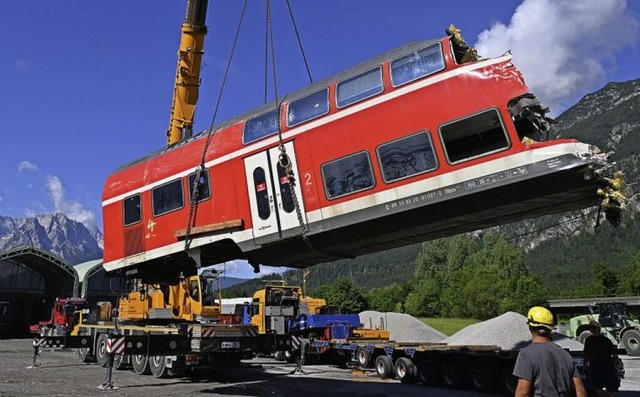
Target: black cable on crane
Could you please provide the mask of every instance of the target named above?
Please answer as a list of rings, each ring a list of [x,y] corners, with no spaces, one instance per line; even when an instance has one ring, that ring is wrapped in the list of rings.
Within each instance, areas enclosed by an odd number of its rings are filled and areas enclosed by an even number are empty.
[[[290,0],[286,0],[287,5],[291,19],[292,23],[296,36],[299,46],[303,59],[309,79],[310,83],[313,83],[313,81],[310,69],[304,50],[299,32],[297,28],[296,22],[293,13],[290,2]]]
[[[192,239],[190,236],[191,227],[195,226],[197,214],[199,192],[201,185],[200,177],[205,168],[206,153],[213,137],[214,133],[213,128],[217,115],[228,76],[244,17],[248,0],[245,0],[243,6],[236,31],[220,89],[212,117],[207,137],[202,154],[200,165],[198,166],[194,180],[192,192],[190,199],[190,211],[185,236],[185,251],[188,253]]]

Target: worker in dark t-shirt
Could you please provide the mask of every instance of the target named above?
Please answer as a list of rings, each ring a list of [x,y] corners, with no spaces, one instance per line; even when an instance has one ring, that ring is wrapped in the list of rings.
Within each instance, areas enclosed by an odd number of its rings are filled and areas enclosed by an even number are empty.
[[[590,321],[589,328],[591,335],[585,340],[584,349],[585,365],[587,369],[587,374],[590,387],[593,387],[597,397],[613,397],[618,390],[620,383],[616,373],[615,363],[618,359],[616,348],[610,339],[601,333],[601,327],[599,323],[595,321]]]
[[[515,393],[515,397],[527,397],[531,396],[546,397],[569,397],[575,395],[579,397],[586,397],[586,393],[580,376],[570,354],[558,345],[552,342],[551,333],[555,326],[554,318],[551,312],[544,307],[536,306],[529,310],[527,320],[532,337],[532,343],[521,350],[518,354],[514,368],[513,375],[519,378]]]

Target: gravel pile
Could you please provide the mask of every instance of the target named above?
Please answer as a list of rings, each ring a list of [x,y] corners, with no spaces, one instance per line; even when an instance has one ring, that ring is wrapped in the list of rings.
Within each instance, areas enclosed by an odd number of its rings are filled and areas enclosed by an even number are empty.
[[[499,346],[504,350],[518,350],[526,346],[531,343],[531,335],[526,322],[526,317],[518,313],[512,312],[508,312],[504,314],[489,320],[468,326],[451,336],[441,341],[451,345],[495,345]],[[562,347],[571,351],[583,351],[583,344],[555,331],[551,333],[554,342]]]
[[[365,328],[380,328],[382,323],[382,329],[387,329],[390,334],[390,339],[397,342],[440,342],[448,336],[439,331],[428,326],[421,321],[407,314],[391,312],[364,311],[359,314],[360,321]]]

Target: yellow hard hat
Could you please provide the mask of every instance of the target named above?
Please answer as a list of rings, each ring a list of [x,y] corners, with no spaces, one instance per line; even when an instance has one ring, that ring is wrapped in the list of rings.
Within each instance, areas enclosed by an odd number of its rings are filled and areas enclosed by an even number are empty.
[[[550,330],[554,330],[555,326],[553,314],[547,309],[543,307],[539,306],[535,306],[530,309],[527,316],[527,323],[532,327],[544,327]]]

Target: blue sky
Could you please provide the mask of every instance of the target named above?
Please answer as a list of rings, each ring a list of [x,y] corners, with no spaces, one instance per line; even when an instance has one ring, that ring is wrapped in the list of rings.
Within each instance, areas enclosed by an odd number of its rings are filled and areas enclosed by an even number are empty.
[[[18,217],[60,211],[72,218],[102,229],[101,196],[105,176],[121,165],[163,146],[168,123],[180,29],[187,1],[126,0],[62,1],[4,1],[0,7],[0,72],[2,128],[0,166],[0,215]],[[640,78],[640,51],[639,38],[640,1],[604,0],[501,0],[444,2],[416,0],[334,0],[312,1],[290,0],[315,81],[410,41],[438,38],[451,22],[462,28],[464,37],[485,56],[495,56],[511,50],[531,89],[558,114],[587,93],[595,91],[608,82]],[[217,122],[264,103],[264,1],[250,0]],[[207,22],[209,27],[195,131],[208,128],[243,2],[210,0]],[[284,0],[272,0],[279,95],[304,86],[308,80]]]

